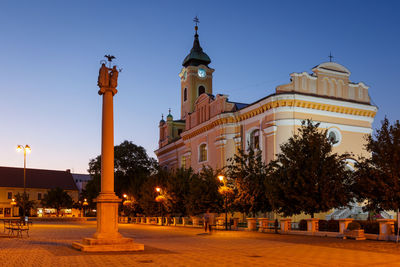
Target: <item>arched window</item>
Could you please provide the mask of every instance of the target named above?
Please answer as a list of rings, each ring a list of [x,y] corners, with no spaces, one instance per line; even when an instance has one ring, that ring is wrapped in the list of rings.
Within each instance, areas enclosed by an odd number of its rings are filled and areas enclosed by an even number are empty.
[[[203,86],[199,86],[198,89],[198,96],[199,96],[204,93],[205,93],[205,87]]]
[[[253,149],[259,149],[260,139],[260,133],[259,129],[255,129],[257,130],[252,131],[250,135],[250,147]]]
[[[199,162],[202,162],[207,161],[207,145],[205,144],[201,144],[199,148]]]
[[[187,99],[187,88],[184,88],[184,98],[183,96],[185,102]]]

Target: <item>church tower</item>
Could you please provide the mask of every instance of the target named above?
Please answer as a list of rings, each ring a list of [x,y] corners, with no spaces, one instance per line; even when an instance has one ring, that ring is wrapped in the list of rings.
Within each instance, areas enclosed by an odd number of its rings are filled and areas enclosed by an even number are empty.
[[[211,60],[207,54],[203,52],[203,50],[200,45],[197,25],[198,21],[197,17],[193,20],[196,22],[194,39],[193,46],[189,54],[185,58],[182,64],[183,66],[182,70],[179,75],[181,79],[181,119],[184,120],[188,113],[194,112],[195,101],[202,93],[212,94],[212,76],[214,69],[207,67],[211,62]]]

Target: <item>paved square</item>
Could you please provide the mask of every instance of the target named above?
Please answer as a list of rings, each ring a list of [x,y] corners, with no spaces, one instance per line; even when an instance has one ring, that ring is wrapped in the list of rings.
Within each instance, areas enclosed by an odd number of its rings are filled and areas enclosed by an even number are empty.
[[[400,246],[394,243],[374,241],[358,241],[316,237],[281,235],[243,232],[230,232],[218,231],[211,235],[206,235],[199,229],[176,227],[165,227],[130,224],[120,224],[120,232],[125,236],[134,238],[136,242],[145,243],[145,251],[132,253],[85,253],[72,249],[71,242],[90,236],[95,232],[95,221],[77,224],[68,223],[60,224],[37,223],[33,225],[29,238],[0,238],[0,266],[54,266],[58,267],[65,266],[207,266],[363,266],[371,265],[388,266],[400,266]]]

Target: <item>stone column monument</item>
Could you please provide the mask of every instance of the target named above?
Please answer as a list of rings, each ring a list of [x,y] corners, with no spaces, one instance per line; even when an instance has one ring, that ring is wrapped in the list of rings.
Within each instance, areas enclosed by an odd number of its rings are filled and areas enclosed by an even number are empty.
[[[75,242],[71,245],[77,249],[88,252],[109,251],[139,251],[144,250],[144,245],[135,243],[132,238],[124,238],[118,231],[118,206],[121,201],[115,194],[114,189],[114,136],[113,113],[113,96],[117,93],[116,86],[117,88],[118,72],[116,66],[109,68],[103,63],[99,71],[98,84],[100,89],[98,93],[103,96],[102,121],[102,138],[101,161],[101,191],[96,200],[97,204],[97,230],[92,238],[84,238],[82,242]],[[106,56],[111,65],[113,56]]]

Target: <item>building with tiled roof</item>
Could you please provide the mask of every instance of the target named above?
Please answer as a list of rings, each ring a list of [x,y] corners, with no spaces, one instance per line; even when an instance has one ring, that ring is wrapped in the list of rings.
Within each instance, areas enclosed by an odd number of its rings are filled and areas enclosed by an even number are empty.
[[[26,191],[29,196],[29,200],[36,201],[36,208],[42,208],[40,202],[49,189],[53,189],[58,187],[68,192],[74,201],[77,201],[79,196],[79,192],[72,175],[69,171],[48,170],[40,169],[34,169],[26,168]],[[11,202],[17,193],[23,194],[24,190],[24,168],[6,167],[0,167],[0,217],[9,217],[13,215],[18,216],[18,209],[15,207],[13,212],[12,210]]]

